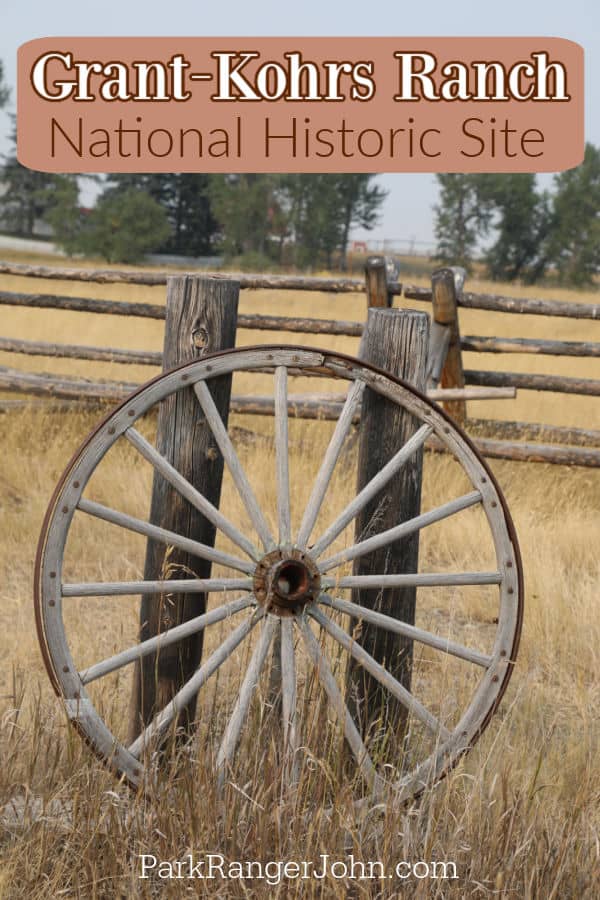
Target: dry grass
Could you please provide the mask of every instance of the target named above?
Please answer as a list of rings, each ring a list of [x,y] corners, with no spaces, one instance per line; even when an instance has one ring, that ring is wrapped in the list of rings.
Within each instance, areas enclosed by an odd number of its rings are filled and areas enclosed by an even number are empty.
[[[595,898],[600,874],[600,767],[598,761],[600,631],[597,613],[600,477],[596,471],[502,462],[493,463],[515,519],[526,570],[526,617],[517,670],[501,708],[483,738],[455,772],[413,806],[357,818],[335,735],[312,691],[310,671],[302,672],[302,687],[310,710],[307,743],[326,764],[306,765],[297,794],[282,793],[269,712],[254,706],[236,782],[223,804],[216,795],[209,769],[188,757],[167,772],[152,795],[133,796],[95,761],[65,722],[49,686],[35,638],[31,598],[33,555],[45,505],[69,455],[93,423],[93,416],[75,413],[57,416],[25,411],[0,417],[0,513],[0,653],[4,661],[0,682],[0,805],[5,807],[0,829],[3,863],[0,875],[0,898],[206,896],[225,897],[436,897]],[[322,852],[334,859],[381,860],[389,871],[399,860],[452,860],[458,868],[458,880],[352,881],[219,882],[138,880],[140,852],[174,860],[212,850],[236,860],[311,860],[318,864]],[[163,323],[2,307],[2,335],[159,350]],[[137,577],[143,561],[143,541],[107,525],[80,523],[69,541],[69,565],[83,577]],[[74,603],[67,618],[78,660],[98,659],[127,644],[135,630],[136,602],[115,600]],[[438,590],[419,595],[419,623],[447,628],[458,640],[485,649],[493,631],[491,606],[485,593],[454,595]],[[469,413],[600,428],[600,399],[520,393],[518,400],[472,403]],[[474,510],[422,534],[421,566],[484,567],[487,548],[479,546],[480,527]],[[151,473],[125,449],[115,449],[98,470],[88,496],[143,516]],[[465,333],[593,339],[590,323],[464,311],[461,326]],[[257,293],[243,295],[241,310],[363,319],[363,297]],[[308,495],[329,425],[291,422],[290,441],[294,480],[293,506],[297,517]],[[452,683],[452,698],[461,699],[472,687],[468,676],[447,664],[436,671],[431,654],[418,657],[414,682],[438,713],[453,719],[444,685]],[[598,362],[532,357],[471,357],[467,365],[600,376]],[[21,358],[4,354],[0,364],[132,380],[148,378],[149,368]],[[203,706],[205,724],[195,754],[212,753],[216,724],[225,712],[214,702],[234,695],[245,651],[227,667]],[[271,441],[266,437],[244,442],[240,450],[265,508],[274,509]],[[447,459],[427,458],[424,508],[462,492],[462,478]],[[163,289],[126,288],[37,281],[34,290],[161,302]],[[103,685],[99,699],[116,731],[123,727],[126,676]],[[347,460],[333,486],[326,513],[331,518],[347,496],[354,476]],[[313,344],[312,336],[241,333],[238,343],[277,341]],[[244,517],[230,482],[225,480],[222,504],[243,524]],[[320,341],[332,349],[355,352],[355,340],[329,337]],[[27,279],[2,278],[5,290],[33,290]],[[236,418],[237,428],[269,430],[265,420]],[[261,392],[266,384],[260,376],[238,390]],[[582,294],[551,292],[565,299],[592,300]],[[449,623],[443,612],[450,599],[456,614]],[[299,379],[294,390],[310,390],[311,382]],[[513,294],[547,294],[515,288]]]

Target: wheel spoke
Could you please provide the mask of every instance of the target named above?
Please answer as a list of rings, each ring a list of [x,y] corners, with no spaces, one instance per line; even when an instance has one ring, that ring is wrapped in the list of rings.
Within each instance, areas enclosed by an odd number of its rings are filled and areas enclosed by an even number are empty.
[[[248,539],[211,503],[198,491],[134,428],[130,427],[124,433],[127,439],[184,498],[254,560],[258,560],[261,555]]]
[[[78,509],[90,515],[129,530],[146,536],[162,543],[176,547],[192,555],[250,574],[254,572],[255,567],[252,563],[199,542],[195,541],[173,532],[89,500],[82,498],[78,504]]]
[[[219,784],[222,785],[225,776],[224,769],[231,763],[240,738],[242,728],[268,652],[278,621],[275,617],[269,617],[264,625],[259,639],[255,647],[242,683],[238,697],[221,742],[217,757],[217,769],[219,773]]]
[[[354,415],[361,400],[365,385],[363,381],[354,381],[350,387],[343,407],[324,457],[308,502],[297,537],[297,545],[306,546],[314,526],[337,461],[353,420]]]
[[[456,643],[379,612],[363,607],[358,604],[338,598],[331,598],[323,594],[318,601],[322,604],[330,607],[350,616],[363,620],[389,631],[406,636],[428,646],[486,668],[491,666],[493,659],[489,656]]]
[[[323,578],[321,583],[324,588],[387,588],[411,586],[418,587],[501,584],[502,576],[500,572],[473,572],[471,573],[419,573],[354,576],[356,575],[346,576],[336,579],[329,577]]]
[[[481,502],[482,496],[479,491],[474,491],[434,509],[384,531],[335,554],[320,563],[319,570],[325,572],[343,563],[369,553],[436,522],[440,521],[476,504]]]
[[[345,703],[334,676],[316,638],[310,628],[305,618],[299,618],[298,623],[308,654],[317,671],[319,679],[327,695],[330,704],[334,710],[343,728],[345,736],[363,775],[370,786],[376,789],[379,780],[374,765]]]
[[[177,579],[179,580],[84,583],[67,583],[62,585],[62,597],[112,596],[146,594],[179,593],[202,593],[219,592],[231,590],[240,590],[251,591],[254,582],[250,579]]]
[[[288,545],[291,539],[289,468],[288,419],[287,396],[287,369],[283,366],[278,366],[275,371],[275,438],[277,477],[277,493],[279,536],[279,544]]]
[[[220,450],[231,474],[233,480],[250,518],[266,550],[272,549],[275,544],[268,525],[241,464],[207,385],[204,381],[199,381],[194,386],[194,390]]]
[[[413,714],[435,734],[446,740],[450,737],[450,732],[399,682],[349,635],[317,608],[313,607],[307,611],[325,630],[335,640],[394,696]]]
[[[281,677],[282,699],[282,712],[284,747],[285,756],[289,759],[289,779],[291,784],[296,784],[299,778],[298,741],[296,716],[297,696],[297,681],[293,632],[293,624],[291,618],[284,618],[281,623]]]
[[[186,707],[208,679],[229,657],[240,643],[249,633],[263,615],[262,610],[257,610],[254,614],[239,625],[228,637],[206,660],[202,665],[178,692],[174,696],[167,706],[163,709],[143,731],[128,749],[132,755],[139,758],[147,745],[153,738],[163,733],[180,711]]]
[[[156,636],[141,642],[113,656],[91,666],[79,674],[83,684],[87,684],[150,654],[199,632],[208,626],[223,620],[252,605],[253,596],[241,598],[223,605],[185,622],[180,625],[167,629]]]
[[[433,430],[431,425],[423,425],[418,430],[377,474],[371,479],[328,528],[312,548],[312,553],[318,558],[348,524],[382,489],[410,458],[424,443]]]

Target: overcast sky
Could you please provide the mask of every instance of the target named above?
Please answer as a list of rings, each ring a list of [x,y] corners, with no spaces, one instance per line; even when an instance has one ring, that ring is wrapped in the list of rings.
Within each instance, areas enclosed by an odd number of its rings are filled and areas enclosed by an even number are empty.
[[[267,36],[325,36],[329,35],[410,37],[459,36],[547,36],[568,38],[582,44],[586,58],[586,139],[600,145],[600,0],[501,0],[495,3],[466,0],[428,0],[417,4],[391,0],[278,0],[223,0],[219,3],[204,3],[197,0],[124,0],[104,0],[95,4],[72,0],[0,0],[0,58],[4,63],[6,79],[13,90],[11,107],[16,100],[16,48],[32,38],[51,36]],[[433,238],[432,208],[437,192],[434,176],[425,174],[387,174],[379,177],[389,193],[379,226],[371,233],[372,237],[430,242]],[[0,153],[7,150],[8,117],[0,112]],[[550,176],[542,176],[545,183],[551,182]]]

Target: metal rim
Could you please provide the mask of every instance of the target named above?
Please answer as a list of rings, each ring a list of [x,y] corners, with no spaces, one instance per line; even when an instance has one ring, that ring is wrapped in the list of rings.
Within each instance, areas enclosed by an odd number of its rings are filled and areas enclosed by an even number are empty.
[[[485,661],[472,652],[467,658],[486,671],[468,708],[451,734],[440,728],[438,750],[395,786],[397,797],[411,797],[446,774],[485,729],[507,686],[516,656],[521,629],[523,598],[521,561],[514,528],[506,504],[493,475],[469,439],[446,414],[408,384],[349,356],[301,347],[260,346],[212,354],[156,377],[129,397],[97,426],[73,457],[54,492],[41,533],[36,560],[35,587],[36,622],[44,661],[56,692],[63,698],[69,719],[103,761],[135,787],[145,776],[140,758],[152,734],[128,748],[117,741],[94,708],[85,689],[86,674],[76,671],[66,639],[62,617],[62,598],[82,595],[90,586],[62,586],[61,573],[62,555],[74,511],[86,504],[81,495],[99,460],[123,434],[155,465],[151,452],[137,440],[133,423],[151,407],[176,390],[194,388],[202,405],[207,402],[204,381],[223,373],[268,367],[275,370],[276,429],[281,430],[276,448],[287,442],[287,369],[325,372],[350,381],[349,397],[344,408],[348,422],[365,385],[409,410],[423,423],[417,443],[419,447],[430,433],[436,436],[461,464],[479,495],[493,537],[498,565],[499,613],[494,651]],[[281,648],[293,653],[293,624],[297,625],[309,658],[317,665],[326,694],[342,720],[343,728],[364,775],[373,788],[382,787],[379,775],[369,766],[370,758],[326,672],[322,655],[307,620],[315,622],[354,656],[356,649],[324,613],[332,606],[331,583],[320,560],[309,557],[307,572],[311,579],[317,572],[324,593],[317,598],[302,587],[300,604],[279,603],[271,610],[254,603],[250,619],[236,630],[240,641],[262,617],[261,635],[250,664],[243,701],[246,712],[251,696],[252,679],[260,671],[275,631],[275,621],[281,621]],[[265,554],[245,552],[258,564],[275,552],[277,565],[295,565],[305,548],[321,504],[305,515],[292,554],[289,530],[289,481],[287,499],[282,488],[288,475],[283,453],[278,455],[278,503],[279,543],[263,538]],[[281,658],[285,741],[296,740],[292,702],[295,698],[295,671]],[[245,715],[225,735],[219,758],[221,776],[230,762]],[[256,588],[257,567],[253,579],[229,579],[228,587],[250,591]],[[333,538],[329,534],[317,542],[315,556],[319,558]],[[250,508],[259,535],[265,524],[260,510]],[[405,696],[413,711],[427,720],[426,713]],[[349,614],[348,605],[333,598],[334,607]],[[352,586],[352,580],[347,578],[336,585]],[[335,565],[335,555],[324,562]]]

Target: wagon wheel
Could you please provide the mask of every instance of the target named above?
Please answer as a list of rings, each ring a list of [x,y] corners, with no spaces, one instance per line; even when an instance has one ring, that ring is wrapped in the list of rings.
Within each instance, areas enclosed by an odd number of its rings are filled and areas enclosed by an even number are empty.
[[[60,480],[45,519],[38,550],[35,592],[37,625],[46,666],[71,721],[105,763],[135,786],[143,781],[152,765],[151,750],[193,696],[201,696],[212,676],[237,649],[247,644],[246,666],[233,707],[228,709],[219,735],[210,734],[215,747],[216,777],[222,779],[236,764],[235,756],[259,681],[273,646],[279,647],[283,743],[291,779],[297,777],[305,749],[299,673],[319,687],[321,702],[328,702],[328,727],[344,734],[358,773],[357,783],[407,799],[442,777],[482,733],[506,688],[517,652],[522,613],[522,582],[518,546],[506,504],[488,467],[464,433],[439,409],[409,385],[352,357],[297,347],[276,346],[219,352],[161,375],[135,392],[89,435]],[[217,622],[226,633],[179,692],[130,745],[113,733],[91,699],[89,686],[163,647],[206,629],[206,635]],[[184,592],[225,592],[216,605],[187,622],[102,659],[78,667],[64,626],[71,598],[115,597]],[[228,516],[211,505],[160,455],[136,422],[174,392],[194,389],[229,471],[231,481],[260,541],[255,541]],[[64,551],[74,523],[92,528],[92,518],[187,551],[229,570],[226,577],[128,581],[78,582],[65,580]],[[117,443],[161,475],[227,537],[234,552],[208,547],[83,496],[87,484],[106,453]],[[260,369],[274,374],[273,473],[277,491],[276,509],[264,514],[206,386],[214,376]],[[470,489],[389,530],[340,545],[340,537],[362,509],[428,440],[440,443],[459,468]],[[323,527],[319,522],[326,509],[325,496],[340,462],[365,386],[399,405],[414,417],[414,434],[383,469]],[[485,530],[494,561],[487,571],[442,571],[361,576],[343,573],[345,564],[411,533],[425,534],[430,526],[476,512],[482,537]],[[314,464],[317,472],[299,527],[292,527],[288,454],[288,376],[316,372],[349,382],[347,396],[322,457]],[[466,667],[471,688],[463,707],[446,716],[442,700],[433,712],[417,688],[410,692],[347,630],[351,620],[404,636],[426,656],[425,672],[440,672],[445,691],[454,677],[447,666]],[[373,746],[359,731],[344,698],[344,662],[351,657],[409,711],[408,737],[397,747],[398,767],[379,765]],[[401,586],[445,589],[442,605],[434,610],[438,627],[430,630],[399,621],[348,598],[348,589]],[[491,598],[485,612],[489,648],[486,652],[452,638],[452,599],[464,593]],[[411,734],[426,736],[411,753],[405,750]]]

